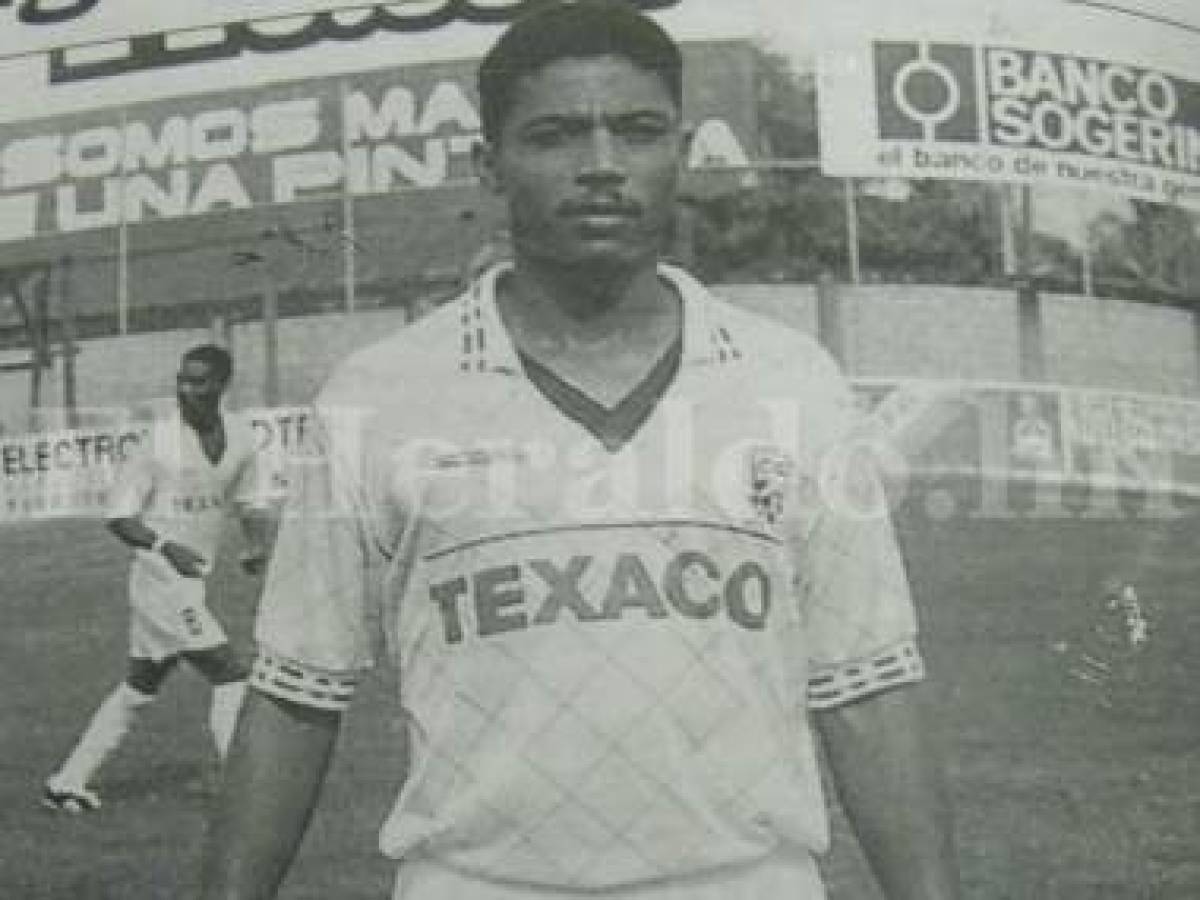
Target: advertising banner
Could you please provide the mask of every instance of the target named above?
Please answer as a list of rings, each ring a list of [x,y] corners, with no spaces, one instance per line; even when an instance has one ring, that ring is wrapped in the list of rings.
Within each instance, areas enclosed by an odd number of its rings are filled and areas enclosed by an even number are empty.
[[[1117,504],[1117,491],[1144,496],[1143,510],[1171,515],[1176,497],[1200,499],[1200,402],[1179,398],[1049,386],[866,378],[853,383],[864,421],[850,445],[873,453],[899,498],[915,490],[927,492],[943,478],[974,486],[971,514],[1003,517],[1020,513],[1013,505],[1021,495],[1015,486],[1038,486],[1037,515],[1080,515],[1078,505],[1068,510],[1067,491],[1083,491],[1090,515],[1127,515]],[[127,421],[104,426],[0,438],[0,523],[58,517],[96,517],[102,515],[121,461],[153,436],[153,422]],[[261,493],[265,500],[277,501],[285,494],[288,463],[311,461],[318,452],[310,410],[306,405],[239,410],[256,434]]]
[[[133,420],[125,410],[110,410],[111,424],[28,434],[0,438],[0,523],[71,517],[102,517],[107,507],[109,495],[124,461],[154,441],[155,420]],[[266,503],[280,499],[285,489],[285,466],[290,459],[304,459],[311,455],[309,412],[306,407],[279,407],[270,409],[246,409],[233,414],[249,423],[257,439],[259,494]]]
[[[1184,23],[1117,5],[1024,0],[959,4],[928,0],[905,6],[901,17],[888,3],[864,0],[850,5],[851,14],[832,16],[820,23],[819,96],[823,170],[832,175],[1005,181],[1096,189],[1162,202],[1200,205],[1200,59],[1194,52],[1196,33]]]
[[[72,0],[79,14],[56,23],[22,23],[21,10],[48,8],[53,0],[0,1],[0,79],[5,84],[6,102],[0,105],[0,125],[36,119],[227,90],[240,90],[318,76],[333,77],[378,69],[480,57],[529,0],[404,0],[382,5],[331,0]],[[655,16],[682,42],[744,39],[751,35],[776,44],[795,21],[794,0],[633,0]]]
[[[354,0],[167,0],[0,0],[0,58],[46,53],[53,56],[53,70],[58,77],[91,77],[103,70],[111,73],[235,57],[246,52],[292,49],[325,39],[346,40],[377,32],[424,32],[458,22],[479,25],[492,25],[509,21],[529,0],[394,0],[388,3]],[[680,0],[632,0],[646,10],[674,6]]]
[[[149,439],[151,425],[132,424],[64,430],[0,438],[0,522],[16,522],[50,518],[100,515],[104,509],[119,466],[136,447]]]
[[[318,451],[313,439],[312,410],[307,406],[260,408],[243,410],[241,414],[250,424],[257,438],[259,489],[264,499],[270,502],[282,499],[286,492],[288,462],[314,458]]]
[[[475,62],[463,60],[411,65],[339,79],[319,79],[175,100],[15,126],[0,131],[0,241],[5,241],[292,202],[320,195],[371,195],[407,188],[432,188],[472,178],[471,151],[479,136],[480,121],[474,83]],[[687,85],[684,110],[697,128],[691,156],[696,167],[744,165],[754,141],[754,85],[745,42],[690,43],[685,51],[697,74]]]
[[[1164,510],[1176,495],[1200,500],[1200,402],[1188,399],[1040,385],[893,381],[885,379],[859,379],[854,385],[869,425],[866,434],[878,440],[881,460],[899,461],[890,474],[895,480],[954,478],[983,485],[982,502],[991,514],[1004,514],[1008,483],[1037,483],[1061,488],[1070,486],[1103,492],[1124,491],[1145,495]],[[1043,497],[1061,505],[1062,495],[1048,490]]]
[[[225,28],[229,23],[271,19],[357,7],[373,8],[374,4],[360,0],[190,0],[186,2],[145,2],[141,0],[0,0],[0,56],[33,53],[67,47],[111,42],[215,26]],[[401,15],[410,10],[418,10],[426,16],[448,15],[452,7],[465,7],[468,13],[480,15],[501,4],[445,3],[401,1],[388,5]]]
[[[1149,396],[1074,392],[1064,396],[1062,423],[1065,450],[1071,471],[1079,477],[1095,479],[1113,479],[1123,483],[1131,480],[1172,483],[1193,494],[1200,486],[1200,402]]]

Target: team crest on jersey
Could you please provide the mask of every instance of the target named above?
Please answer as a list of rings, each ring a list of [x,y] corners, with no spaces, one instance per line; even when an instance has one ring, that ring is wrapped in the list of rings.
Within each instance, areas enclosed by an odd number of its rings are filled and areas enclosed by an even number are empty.
[[[788,454],[777,448],[765,446],[751,448],[748,458],[749,501],[756,520],[765,525],[776,525],[782,518],[787,487],[795,472],[795,463]]]

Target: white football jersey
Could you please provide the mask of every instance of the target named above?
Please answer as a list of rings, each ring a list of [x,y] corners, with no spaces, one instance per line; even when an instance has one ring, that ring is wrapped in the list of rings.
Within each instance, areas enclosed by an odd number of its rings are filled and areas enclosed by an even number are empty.
[[[327,462],[299,467],[260,609],[254,684],[276,696],[333,709],[343,708],[378,645],[394,662],[412,747],[408,779],[380,836],[383,850],[399,859],[426,859],[489,881],[571,890],[639,885],[765,859],[786,846],[818,851],[827,844],[827,826],[806,707],[832,705],[922,676],[906,579],[887,516],[865,512],[879,485],[850,457],[834,452],[854,424],[848,386],[811,339],[715,300],[689,276],[666,266],[661,273],[682,297],[684,326],[678,366],[646,418],[616,447],[598,440],[583,416],[537,387],[513,348],[495,307],[495,268],[454,304],[348,360],[317,401]]]
[[[154,422],[147,445],[137,447],[123,464],[110,497],[107,519],[138,516],[162,538],[187,545],[212,563],[219,547],[224,518],[232,504],[260,505],[255,436],[250,425],[238,416],[224,414],[226,445],[222,458],[214,464],[205,454],[197,434],[177,413]],[[170,568],[170,564],[147,552],[138,552],[139,562]]]

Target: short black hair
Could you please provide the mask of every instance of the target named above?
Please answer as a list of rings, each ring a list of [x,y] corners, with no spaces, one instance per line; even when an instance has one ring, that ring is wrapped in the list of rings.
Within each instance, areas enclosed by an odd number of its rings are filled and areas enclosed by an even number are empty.
[[[499,138],[505,118],[512,105],[515,86],[519,80],[563,59],[588,58],[609,55],[623,57],[639,68],[659,75],[676,105],[682,107],[682,55],[675,41],[654,21],[625,0],[534,0],[529,7],[499,38],[479,65],[478,77],[483,138],[493,143]]]
[[[228,381],[232,374],[233,364],[231,355],[227,349],[218,345],[209,343],[195,346],[187,350],[182,357],[182,361],[194,360],[207,364],[214,375],[223,383]]]

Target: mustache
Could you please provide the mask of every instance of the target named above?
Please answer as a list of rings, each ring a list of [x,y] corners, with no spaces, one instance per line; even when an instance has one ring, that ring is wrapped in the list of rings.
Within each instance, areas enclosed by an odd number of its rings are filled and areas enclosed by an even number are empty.
[[[557,211],[560,215],[569,216],[605,215],[640,216],[642,212],[642,205],[631,199],[620,197],[604,197],[602,198],[583,198],[567,200],[560,204]]]

